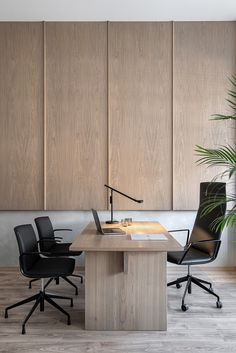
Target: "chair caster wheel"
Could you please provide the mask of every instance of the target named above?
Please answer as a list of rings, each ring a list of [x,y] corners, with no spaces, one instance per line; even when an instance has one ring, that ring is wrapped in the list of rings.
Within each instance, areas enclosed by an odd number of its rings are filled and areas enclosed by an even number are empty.
[[[221,301],[220,300],[216,302],[216,307],[218,308],[222,308],[222,306],[223,306]]]
[[[181,288],[183,286],[181,284],[177,283],[176,286],[177,289]]]
[[[71,321],[69,316],[68,318],[67,323],[67,325],[71,325]]]
[[[73,299],[71,299],[71,303],[70,306],[73,307]]]
[[[6,310],[5,313],[4,317],[7,318],[8,318],[8,312]]]
[[[22,334],[25,334],[26,333],[25,326],[23,326],[22,329]]]
[[[184,312],[188,310],[190,308],[186,305],[184,304],[182,304],[181,308],[183,312],[184,310]]]

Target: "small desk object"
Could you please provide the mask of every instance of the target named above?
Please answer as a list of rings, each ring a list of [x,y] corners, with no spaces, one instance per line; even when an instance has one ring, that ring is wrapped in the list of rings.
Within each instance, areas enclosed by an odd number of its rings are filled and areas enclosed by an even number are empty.
[[[89,224],[71,245],[70,250],[79,251],[85,251],[85,329],[90,330],[167,330],[167,305],[166,282],[166,273],[167,251],[175,251],[182,250],[182,246],[170,235],[160,223],[156,222],[133,222],[131,226],[121,228],[126,231],[127,235],[102,235],[97,233],[94,222]],[[159,234],[166,235],[167,239],[163,240],[131,240],[131,234]],[[112,228],[112,225],[105,225]]]

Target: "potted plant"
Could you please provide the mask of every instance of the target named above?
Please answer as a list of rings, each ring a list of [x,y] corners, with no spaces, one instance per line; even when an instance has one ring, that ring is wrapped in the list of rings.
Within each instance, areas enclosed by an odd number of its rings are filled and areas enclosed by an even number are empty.
[[[236,189],[235,181],[236,173],[236,151],[235,146],[227,145],[218,146],[217,148],[213,149],[207,148],[197,145],[195,151],[196,151],[198,156],[200,157],[197,162],[199,164],[204,164],[209,167],[213,166],[217,166],[224,167],[223,171],[214,177],[213,181],[218,179],[222,179],[229,183],[234,183],[232,190]],[[205,206],[203,213],[206,214],[217,206],[226,201],[228,205],[226,213],[223,217],[216,219],[212,225],[212,227],[223,230],[224,226],[233,226],[236,222],[236,195],[234,191],[233,191],[227,193],[226,200],[221,197],[216,198],[218,199],[211,200]],[[231,84],[231,89],[228,90],[228,98],[226,99],[229,106],[232,111],[232,115],[214,114],[212,117],[213,120],[236,120],[236,76],[232,76],[229,80]]]

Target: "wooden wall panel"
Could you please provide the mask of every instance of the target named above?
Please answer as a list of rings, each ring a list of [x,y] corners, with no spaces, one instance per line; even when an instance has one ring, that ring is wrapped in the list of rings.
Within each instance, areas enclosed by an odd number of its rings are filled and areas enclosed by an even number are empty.
[[[46,80],[47,96],[46,111],[46,198],[46,208],[56,210],[89,209],[93,207],[103,209],[107,207],[106,192],[104,186],[107,180],[107,23],[46,23],[46,63],[47,67]]]
[[[0,22],[0,29],[0,145],[0,210],[34,210],[43,208],[43,28],[41,23],[8,23]]]
[[[217,169],[196,166],[197,157],[194,149],[196,144],[211,148],[221,145],[234,142],[234,129],[225,122],[210,121],[211,114],[222,113],[228,110],[225,100],[229,86],[228,77],[236,72],[236,22],[203,22],[187,23],[174,23],[174,51],[173,55],[174,63],[173,69],[174,75],[173,114],[174,119],[173,138],[173,182],[174,190],[173,197],[175,210],[197,209],[199,200],[199,181],[210,181],[217,173]]]
[[[134,197],[144,199],[144,204],[137,204],[114,193],[114,208],[127,209],[171,209],[172,179],[172,155],[171,151],[172,121],[172,89],[171,79],[172,67],[172,23],[162,23],[109,23],[108,31],[109,73],[109,99],[109,183],[114,187]]]

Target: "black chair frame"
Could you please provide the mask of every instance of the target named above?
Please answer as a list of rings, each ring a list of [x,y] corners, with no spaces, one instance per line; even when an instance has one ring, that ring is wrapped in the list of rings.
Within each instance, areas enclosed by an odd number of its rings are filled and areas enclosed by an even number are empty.
[[[44,311],[44,307],[45,301],[47,302],[65,315],[67,316],[67,324],[69,325],[71,324],[70,315],[60,306],[52,299],[57,299],[70,300],[70,306],[73,307],[73,299],[69,297],[65,296],[61,296],[52,294],[49,294],[45,292],[44,278],[37,278],[37,280],[41,280],[41,290],[36,294],[23,300],[16,303],[7,307],[5,310],[5,318],[8,318],[8,312],[9,310],[14,308],[25,304],[30,302],[35,301],[34,305],[33,306],[25,318],[22,324],[22,334],[25,334],[26,332],[25,326],[27,322],[30,318],[38,306],[40,307],[40,311],[42,312]],[[46,256],[48,254],[44,252],[29,252],[27,253],[22,253],[20,256],[20,262],[22,262],[23,257],[26,256],[31,256],[37,254]],[[21,271],[23,275],[25,275],[22,270],[22,268],[21,267]]]
[[[58,236],[54,236],[53,240],[52,238],[43,237],[45,238],[42,240],[38,240],[38,243],[39,245],[44,243],[45,242],[51,242],[56,243],[54,242],[60,243],[63,238]],[[75,288],[75,295],[78,295],[78,287],[67,277],[61,276],[60,278],[61,278]],[[57,285],[59,285],[59,276],[55,278],[50,278],[47,283],[46,283],[44,288],[46,289],[50,283],[54,280]],[[80,278],[81,285],[83,282],[83,276],[74,274],[72,274],[69,276]],[[34,278],[36,279],[31,279],[29,282],[29,289],[33,288],[32,287],[32,283],[39,280],[38,278]],[[58,231],[72,231],[72,229],[64,229],[60,228],[62,229],[54,229],[53,231],[54,233]],[[66,256],[63,254],[57,253],[57,256]],[[48,255],[48,256],[52,257],[53,255],[53,254],[49,252]]]
[[[187,311],[188,307],[185,303],[185,299],[187,292],[190,294],[192,293],[192,283],[193,283],[217,298],[216,305],[217,308],[222,308],[222,302],[220,301],[220,297],[213,291],[213,287],[211,282],[206,281],[192,275],[190,269],[191,265],[187,265],[188,267],[188,272],[186,276],[178,278],[177,279],[173,281],[168,283],[167,286],[177,285],[176,286],[177,289],[181,288],[181,283],[186,282],[187,282],[186,285],[182,299],[182,303],[181,307],[182,311]],[[177,230],[170,230],[167,232],[181,232],[186,231],[187,233],[187,237],[186,241],[185,250],[178,264],[181,265],[182,263],[192,246],[202,243],[213,242],[217,243],[217,248],[213,258],[212,257],[212,261],[216,258],[220,247],[221,241],[222,240],[212,239],[202,240],[194,242],[189,242],[190,230],[188,229],[181,229]],[[205,286],[208,285],[209,287]]]

